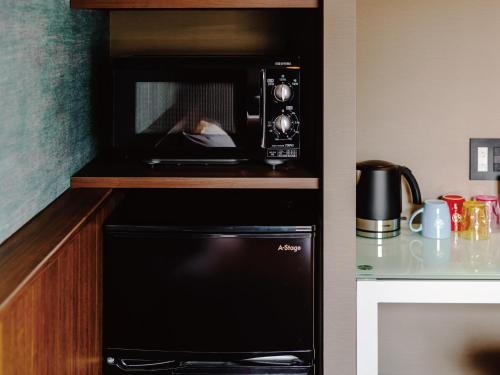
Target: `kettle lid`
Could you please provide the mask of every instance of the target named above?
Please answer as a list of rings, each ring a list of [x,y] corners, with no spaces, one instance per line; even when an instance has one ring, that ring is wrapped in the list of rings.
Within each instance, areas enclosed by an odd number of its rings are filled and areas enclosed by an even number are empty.
[[[385,161],[381,160],[370,160],[366,161],[360,162],[356,164],[357,169],[360,170],[364,171],[369,170],[393,169],[395,167],[399,167],[399,166],[390,162]]]

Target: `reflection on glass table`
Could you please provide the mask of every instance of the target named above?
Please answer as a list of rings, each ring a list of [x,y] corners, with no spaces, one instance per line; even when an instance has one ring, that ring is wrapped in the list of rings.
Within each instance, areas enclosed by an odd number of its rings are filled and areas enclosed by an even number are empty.
[[[500,233],[493,233],[490,239],[474,241],[463,239],[457,232],[453,232],[450,239],[439,240],[426,238],[419,234],[413,234],[403,222],[401,235],[395,238],[383,239],[372,239],[357,237],[357,279],[454,279],[458,280],[477,279],[500,279]]]

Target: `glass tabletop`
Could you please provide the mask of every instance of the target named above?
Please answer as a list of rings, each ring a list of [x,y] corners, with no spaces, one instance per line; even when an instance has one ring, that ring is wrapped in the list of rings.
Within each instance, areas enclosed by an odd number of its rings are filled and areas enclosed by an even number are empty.
[[[488,240],[473,241],[460,238],[459,233],[453,232],[451,238],[443,240],[438,240],[426,238],[419,234],[412,233],[407,227],[406,222],[402,222],[401,234],[397,237],[388,239],[372,239],[357,237],[357,280],[387,279],[424,279],[489,280],[500,279],[500,233],[493,233]]]

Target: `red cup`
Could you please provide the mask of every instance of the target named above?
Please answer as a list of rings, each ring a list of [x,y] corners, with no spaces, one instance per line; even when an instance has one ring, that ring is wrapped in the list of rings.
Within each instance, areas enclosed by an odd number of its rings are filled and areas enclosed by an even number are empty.
[[[449,194],[442,196],[442,199],[447,202],[450,211],[451,221],[451,231],[461,231],[462,216],[463,208],[463,204],[465,200],[464,196]]]

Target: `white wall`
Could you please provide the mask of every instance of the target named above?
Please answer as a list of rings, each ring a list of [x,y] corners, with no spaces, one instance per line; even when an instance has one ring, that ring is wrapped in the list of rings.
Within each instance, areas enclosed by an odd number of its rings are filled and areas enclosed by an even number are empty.
[[[500,371],[500,305],[430,304],[382,304],[379,310],[380,347],[379,358],[379,375],[498,375]]]
[[[468,181],[469,137],[500,137],[500,2],[496,0],[358,0],[357,87],[357,160],[381,159],[407,165],[417,176],[424,198],[436,197],[444,193],[460,193],[469,196],[476,193],[497,193],[497,182]]]
[[[409,166],[418,179],[424,198],[437,197],[445,193],[460,193],[468,196],[478,193],[498,194],[498,183],[494,181],[468,181],[469,137],[500,137],[500,0],[358,0],[357,38],[357,160],[382,159]],[[499,306],[387,305],[380,308],[380,374],[389,375],[437,374],[442,375],[498,374],[500,346]]]

